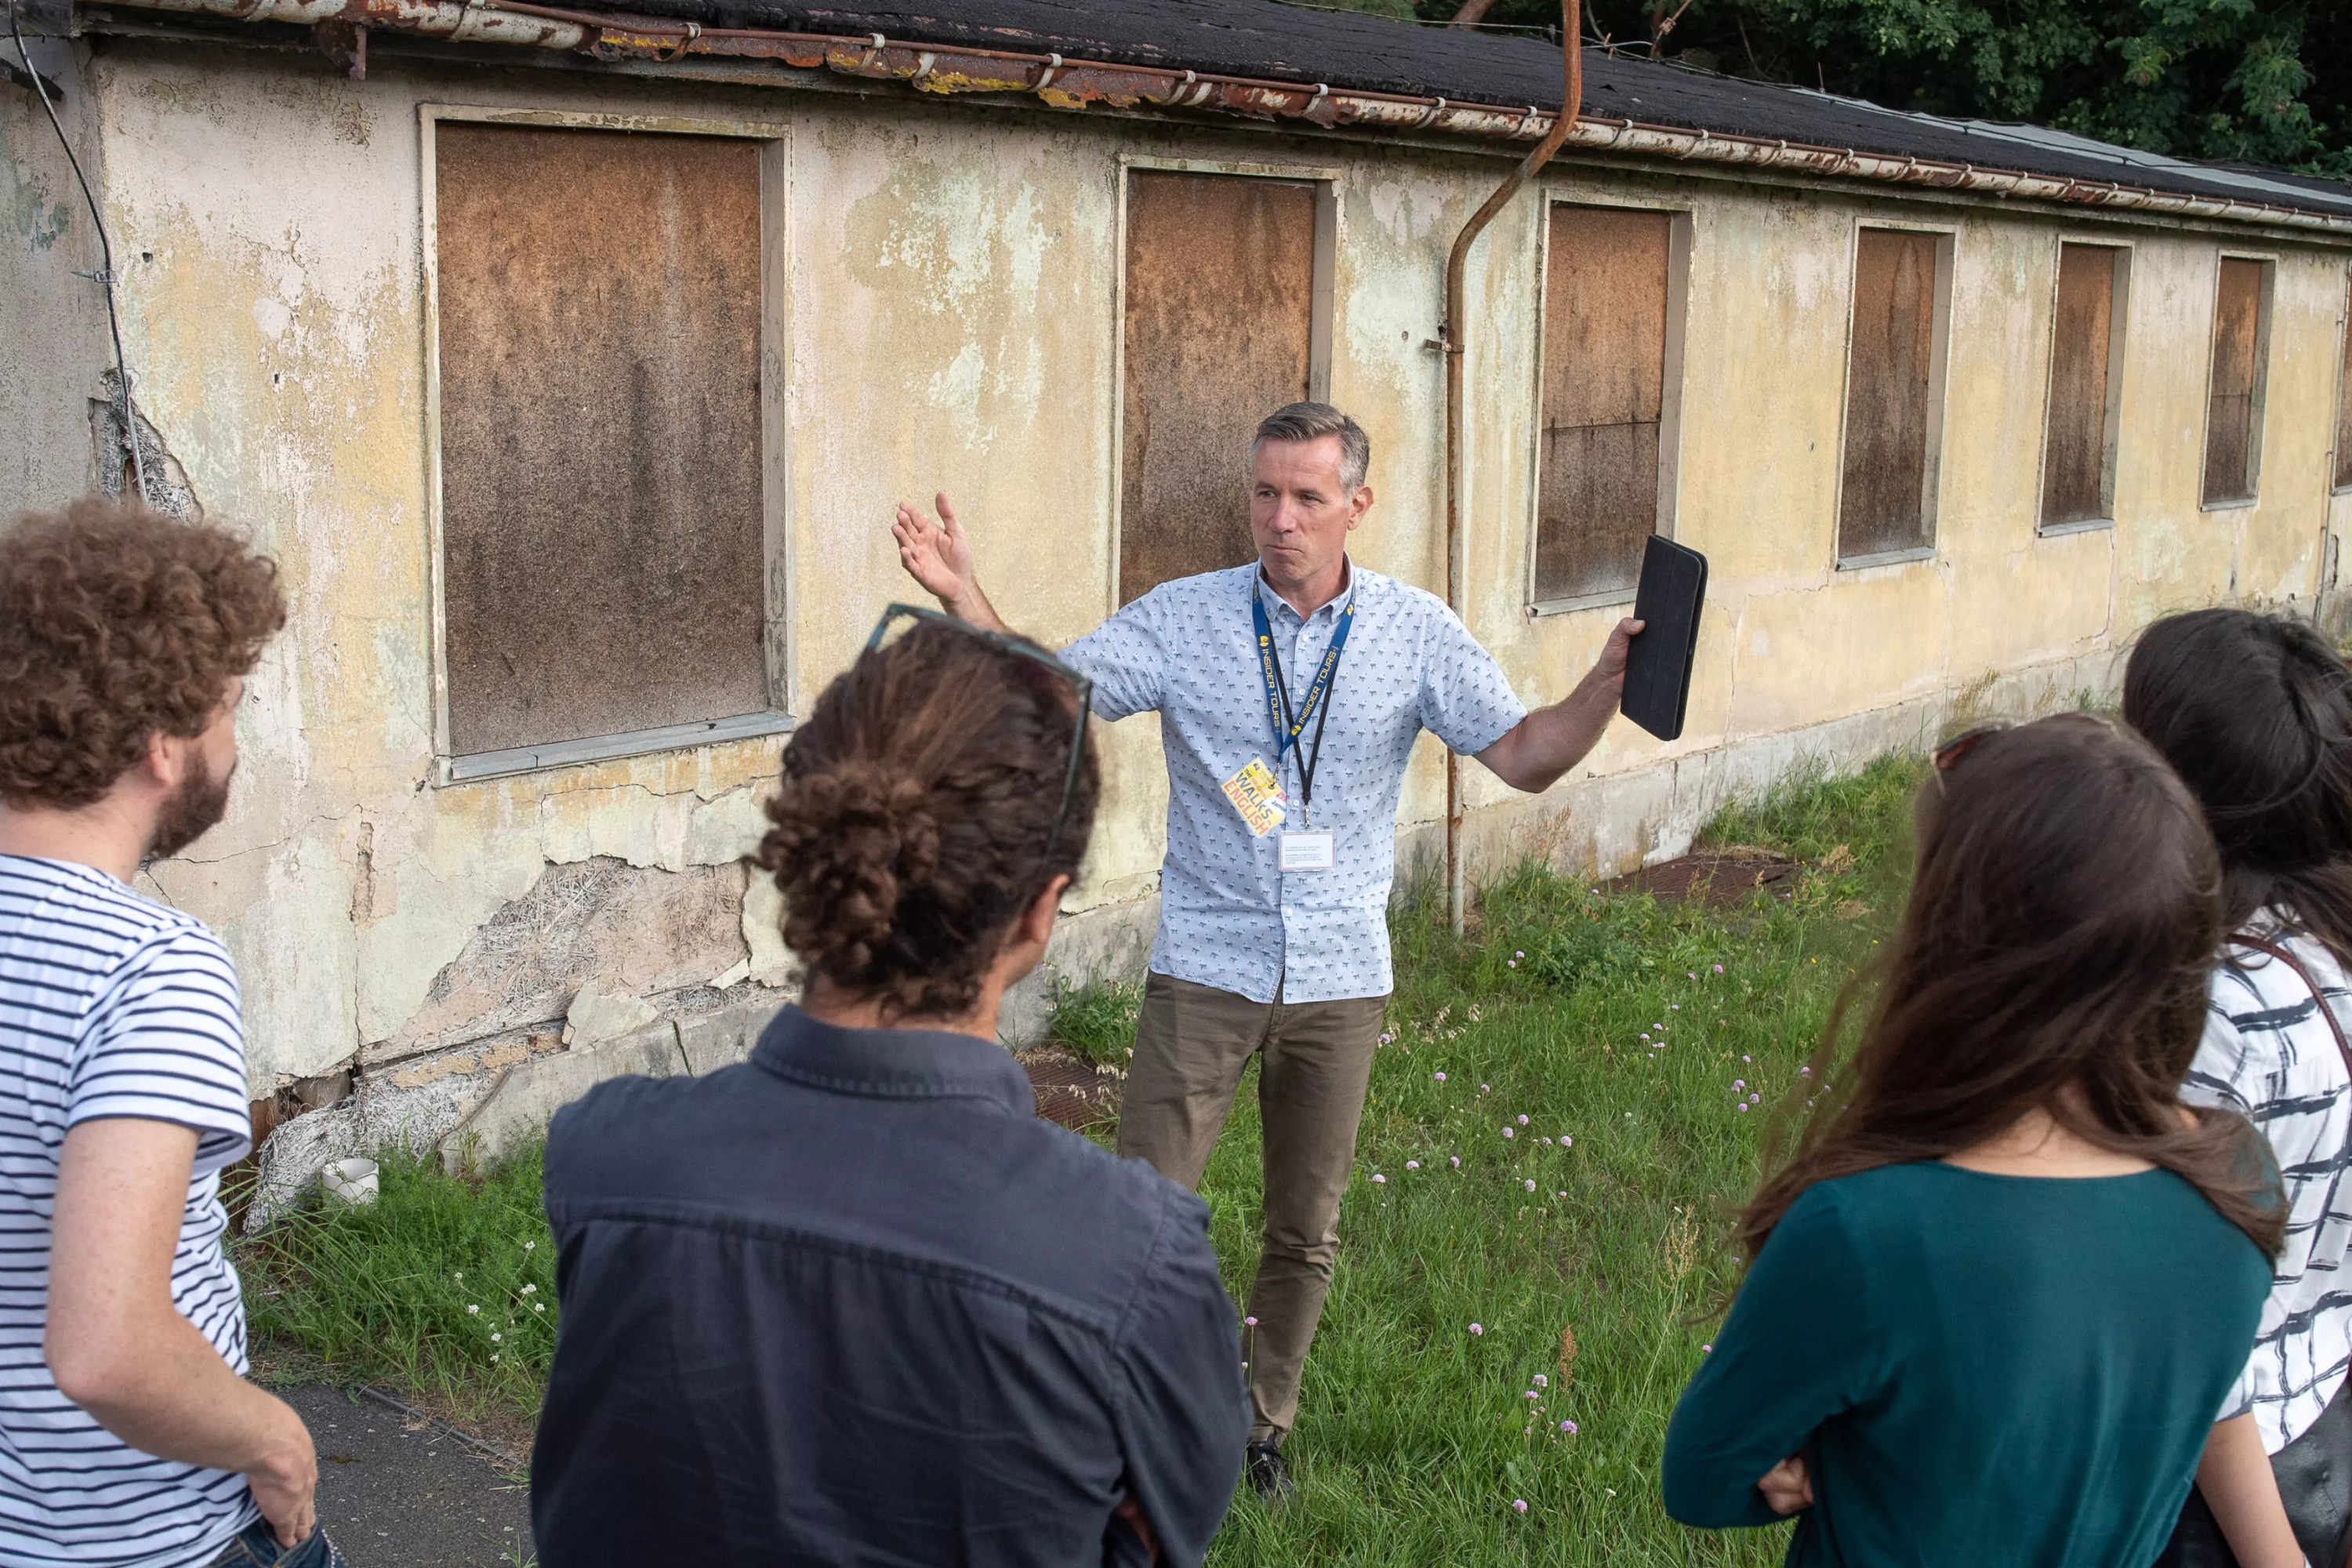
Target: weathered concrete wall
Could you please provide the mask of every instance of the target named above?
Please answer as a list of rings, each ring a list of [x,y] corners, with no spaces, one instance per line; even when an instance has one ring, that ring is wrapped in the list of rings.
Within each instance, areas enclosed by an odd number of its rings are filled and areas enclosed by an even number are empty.
[[[1371,434],[1379,504],[1359,542],[1365,564],[1426,585],[1442,584],[1442,367],[1433,353],[1445,247],[1506,165],[1498,159],[1276,133],[550,71],[431,68],[380,55],[361,84],[310,60],[119,45],[88,77],[104,124],[103,202],[142,270],[127,324],[147,404],[213,514],[244,522],[280,558],[294,601],[293,628],[257,679],[232,818],[155,882],[226,932],[246,976],[255,1092],[355,1062],[373,1111],[439,1139],[519,1073],[570,1081],[559,1024],[594,982],[601,1008],[645,1000],[659,1028],[757,1016],[789,982],[771,893],[741,870],[776,742],[741,742],[469,784],[435,784],[427,531],[420,102],[788,124],[785,319],[793,704],[803,706],[853,654],[883,604],[909,595],[886,527],[893,502],[946,488],[968,517],[985,576],[1007,617],[1051,643],[1087,631],[1113,605],[1120,159],[1181,160],[1332,177],[1339,196],[1329,388]],[[1687,733],[1670,746],[1621,725],[1570,783],[1531,803],[1470,769],[1477,863],[1540,848],[1599,871],[1675,848],[1718,802],[1811,754],[1842,761],[1923,738],[1961,693],[2018,710],[2107,689],[2123,639],[2161,609],[2225,600],[2310,606],[2322,573],[2343,250],[2230,241],[2278,258],[2260,503],[2201,511],[2197,489],[2217,235],[2154,226],[2084,224],[1977,204],[1614,170],[1582,162],[1546,176],[1561,197],[1672,205],[1693,214],[1675,531],[1712,558],[1714,576]],[[1955,231],[1952,331],[1934,558],[1851,572],[1834,567],[1838,449],[1853,226],[1893,219]],[[1507,209],[1472,259],[1468,617],[1531,703],[1565,693],[1621,612],[1528,616],[1539,202]],[[2133,246],[2116,528],[2048,539],[2034,532],[2053,272],[2061,235]],[[1166,786],[1151,719],[1101,730],[1112,784],[1060,958],[1071,972],[1137,966],[1160,858]],[[1410,775],[1399,827],[1419,847],[1443,808],[1442,756],[1426,740]],[[1014,1026],[1034,1026],[1039,997],[1024,994]]]
[[[0,527],[24,510],[49,508],[90,488],[94,478],[88,399],[104,395],[103,374],[113,366],[100,285],[75,273],[101,268],[99,240],[56,130],[33,96],[12,85],[0,89]],[[100,158],[94,97],[85,87],[77,52],[61,40],[27,38],[35,65],[66,94],[58,117],[87,168]]]

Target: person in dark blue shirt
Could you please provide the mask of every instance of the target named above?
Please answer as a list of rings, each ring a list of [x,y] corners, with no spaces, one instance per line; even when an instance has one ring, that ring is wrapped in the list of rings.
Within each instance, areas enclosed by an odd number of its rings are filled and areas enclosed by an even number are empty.
[[[778,1013],[747,1062],[704,1077],[610,1081],[557,1115],[545,1157],[547,1207],[558,1241],[562,1326],[532,1465],[533,1526],[548,1568],[656,1563],[1059,1565],[1202,1562],[1239,1476],[1250,1418],[1234,1309],[1223,1288],[1202,1199],[1036,1117],[1026,1076],[994,1037],[1003,992],[1037,964],[1088,837],[1098,790],[1081,679],[1030,645],[895,608],[855,667],[829,687],[790,743],[758,858],[784,895],[786,942],[805,966],[804,1003]]]

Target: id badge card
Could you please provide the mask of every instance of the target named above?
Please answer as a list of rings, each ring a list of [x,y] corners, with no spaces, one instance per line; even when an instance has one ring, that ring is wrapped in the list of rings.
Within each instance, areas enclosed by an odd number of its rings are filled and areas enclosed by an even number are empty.
[[[1278,839],[1279,869],[1286,874],[1332,870],[1335,866],[1335,836],[1332,831],[1286,831]]]
[[[1222,790],[1255,837],[1262,838],[1282,824],[1286,816],[1286,796],[1276,778],[1260,757],[1253,759],[1222,784]]]

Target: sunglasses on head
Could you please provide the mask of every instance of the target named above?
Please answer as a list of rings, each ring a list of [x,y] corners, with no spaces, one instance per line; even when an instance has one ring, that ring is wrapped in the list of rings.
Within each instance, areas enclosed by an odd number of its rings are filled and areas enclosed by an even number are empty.
[[[865,645],[866,652],[880,648],[892,624],[901,619],[945,626],[1000,650],[1028,659],[1072,686],[1076,695],[1076,715],[1061,800],[1045,849],[1049,860],[1057,848],[1067,820],[1082,762],[1086,726],[1091,704],[1092,680],[1060,658],[1019,638],[981,628],[942,612],[895,602],[887,608]]]

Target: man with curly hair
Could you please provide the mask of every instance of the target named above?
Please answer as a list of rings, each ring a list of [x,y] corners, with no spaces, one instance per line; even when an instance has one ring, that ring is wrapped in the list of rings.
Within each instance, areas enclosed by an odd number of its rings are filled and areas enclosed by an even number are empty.
[[[236,976],[219,938],[194,919],[140,896],[130,885],[143,863],[185,848],[224,816],[237,753],[234,721],[246,677],[286,617],[274,566],[228,533],[92,498],[58,515],[26,516],[0,536],[0,1563],[141,1568],[324,1568],[341,1562],[313,1519],[316,1454],[303,1422],[287,1405],[249,1383],[240,1285],[224,1252],[220,1173],[250,1147]]]

